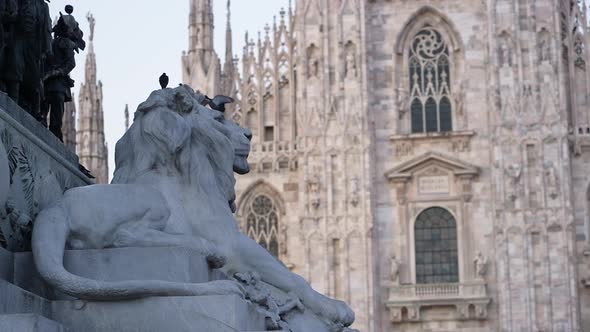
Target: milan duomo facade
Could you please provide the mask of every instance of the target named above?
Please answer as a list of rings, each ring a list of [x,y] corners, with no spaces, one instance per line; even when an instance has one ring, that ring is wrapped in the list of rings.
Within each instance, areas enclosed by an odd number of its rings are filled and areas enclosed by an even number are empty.
[[[185,83],[210,95],[229,94],[238,100],[226,116],[253,130],[250,174],[237,178],[238,218],[241,228],[321,292],[350,302],[357,315],[356,327],[362,331],[590,331],[590,70],[589,33],[584,0],[298,0],[294,8],[283,12],[254,39],[247,37],[242,60],[233,60],[230,22],[224,66],[214,50],[211,0],[191,0],[190,47],[181,60]]]

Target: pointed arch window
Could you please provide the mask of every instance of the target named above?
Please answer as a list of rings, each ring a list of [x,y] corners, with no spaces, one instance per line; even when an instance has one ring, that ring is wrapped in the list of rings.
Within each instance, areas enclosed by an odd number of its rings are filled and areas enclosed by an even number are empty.
[[[443,132],[452,131],[451,81],[449,50],[440,32],[431,27],[424,27],[416,34],[411,43],[409,53],[409,66],[411,118],[411,127],[412,133],[437,132]]]
[[[451,213],[444,209],[439,207],[433,207],[422,212],[418,217],[414,226],[415,234],[416,280],[417,284],[440,283],[455,283],[459,281],[458,268],[457,231],[456,222]]]
[[[246,234],[270,252],[273,256],[278,257],[279,252],[278,231],[278,214],[276,205],[274,201],[266,195],[258,195],[252,200],[247,208],[246,221]]]

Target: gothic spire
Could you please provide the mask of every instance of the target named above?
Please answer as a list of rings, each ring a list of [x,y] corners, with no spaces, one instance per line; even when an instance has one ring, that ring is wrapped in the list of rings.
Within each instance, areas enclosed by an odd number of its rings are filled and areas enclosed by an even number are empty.
[[[102,103],[103,99],[102,84],[97,78],[97,74],[96,57],[94,51],[93,45],[95,22],[93,15],[89,13],[87,17],[90,27],[90,33],[89,44],[85,67],[85,81],[81,86],[79,94],[79,105],[78,128],[76,141],[77,145],[77,151],[81,164],[88,168],[96,178],[97,183],[108,183],[108,149],[105,141],[104,126],[104,119]]]
[[[97,79],[96,74],[96,62],[93,44],[95,24],[95,18],[91,13],[87,13],[87,18],[90,27],[89,42],[86,62],[85,67],[85,78],[86,78],[85,82],[87,83],[91,82],[95,84]]]
[[[227,11],[226,34],[226,40],[225,61],[223,71],[223,94],[234,97],[233,96],[235,92],[234,90],[235,86],[234,81],[236,72],[236,68],[234,63],[233,54],[233,42],[231,24],[231,4],[230,0],[227,0]]]
[[[214,48],[214,30],[213,21],[212,0],[190,0],[189,33],[189,47],[188,52],[183,52],[182,61],[182,67],[183,83],[188,85],[195,89],[210,95],[220,94],[224,87],[221,75],[222,65],[220,60]]]
[[[214,22],[211,0],[191,0],[191,4],[189,22],[189,33],[190,37],[189,46],[189,52],[197,50],[213,50],[214,44],[213,40]]]
[[[224,68],[227,72],[227,66],[232,66],[230,65],[234,62],[232,61],[233,55],[233,47],[231,21],[231,4],[230,0],[227,0],[227,12],[226,35],[226,43],[225,64],[226,68]]]

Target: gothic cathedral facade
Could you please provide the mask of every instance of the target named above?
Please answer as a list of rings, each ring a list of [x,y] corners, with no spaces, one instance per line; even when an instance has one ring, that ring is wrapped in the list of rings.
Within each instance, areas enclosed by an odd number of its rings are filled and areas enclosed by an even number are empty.
[[[299,0],[253,40],[247,36],[242,59],[233,59],[230,22],[224,66],[213,48],[213,17],[210,0],[191,0],[190,47],[181,60],[185,83],[208,94],[228,94],[238,101],[226,115],[252,131],[251,173],[237,178],[237,218],[242,229],[322,293],[348,301],[357,314],[356,329],[372,332],[389,331],[590,331],[590,103],[589,32],[585,0]]]

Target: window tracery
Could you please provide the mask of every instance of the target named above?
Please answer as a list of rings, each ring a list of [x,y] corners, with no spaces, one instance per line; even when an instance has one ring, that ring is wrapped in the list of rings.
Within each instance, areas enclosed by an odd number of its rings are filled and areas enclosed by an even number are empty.
[[[453,216],[445,209],[438,207],[433,207],[422,212],[418,217],[414,226],[415,230],[416,278],[416,283],[420,284],[437,283],[455,283],[459,281],[457,239],[457,233],[456,222]]]
[[[451,77],[449,54],[448,48],[440,32],[433,28],[427,26],[418,31],[411,43],[409,53],[409,61],[411,128],[411,133],[436,132],[452,131]]]
[[[278,257],[279,253],[278,230],[279,232],[278,221],[278,214],[276,205],[272,199],[265,195],[257,195],[249,204],[246,216],[246,234],[255,241],[270,252],[273,256]]]

